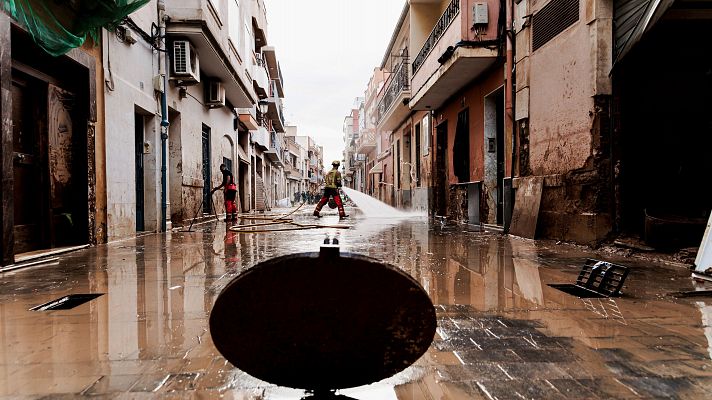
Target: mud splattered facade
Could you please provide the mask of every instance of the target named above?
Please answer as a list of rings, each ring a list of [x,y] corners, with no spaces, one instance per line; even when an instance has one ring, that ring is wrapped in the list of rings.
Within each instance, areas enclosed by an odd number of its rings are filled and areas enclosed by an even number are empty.
[[[106,233],[104,203],[97,195],[103,193],[104,182],[97,174],[97,163],[102,157],[103,149],[97,150],[97,143],[104,137],[102,101],[100,87],[102,64],[100,45],[89,43],[62,56],[52,57],[35,44],[27,31],[4,13],[0,11],[0,110],[1,120],[0,173],[2,177],[1,250],[2,265],[10,265],[16,261],[16,256],[54,248],[64,248],[94,243],[103,239]]]
[[[222,196],[210,192],[222,182],[221,163],[233,173],[238,189],[237,203],[241,211],[266,210],[292,197],[294,187],[318,186],[321,176],[320,147],[309,138],[298,155],[290,153],[283,112],[284,82],[276,49],[268,43],[266,10],[263,0],[237,1],[172,1],[152,0],[128,16],[113,30],[101,29],[99,39],[55,58],[38,47],[24,27],[4,12],[0,13],[0,68],[2,128],[2,265],[8,265],[53,251],[126,238],[144,232],[167,230],[224,209]]]
[[[651,4],[636,0],[605,2],[578,0],[493,1],[475,4],[468,0],[407,2],[395,29],[381,67],[387,77],[379,95],[380,166],[381,200],[402,207],[427,208],[431,214],[470,224],[482,224],[507,230],[513,214],[530,214],[535,222],[531,236],[594,244],[620,235],[639,237],[654,246],[697,246],[712,205],[707,197],[694,195],[692,188],[706,180],[703,149],[710,149],[710,61],[700,34],[712,26],[712,18],[697,3],[680,1]],[[543,181],[540,209],[532,209],[528,203],[515,204],[518,188],[531,177]],[[416,123],[425,114],[429,119],[428,129],[417,134]],[[420,161],[420,179],[413,179],[409,173],[416,158]],[[412,152],[414,138],[420,138],[420,155]],[[414,181],[426,188],[417,196]],[[670,38],[679,36],[687,38],[683,43]],[[658,50],[670,49],[664,58]],[[692,54],[690,62],[679,62]]]

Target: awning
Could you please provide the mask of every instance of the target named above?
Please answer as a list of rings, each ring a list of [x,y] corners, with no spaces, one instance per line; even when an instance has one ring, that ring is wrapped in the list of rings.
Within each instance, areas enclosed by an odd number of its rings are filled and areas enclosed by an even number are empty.
[[[617,0],[614,4],[614,38],[615,42],[614,55],[614,66],[631,50],[658,21],[663,15],[673,4],[676,0]]]
[[[369,170],[369,174],[379,174],[383,173],[383,165],[381,161],[380,161],[374,165],[374,167]]]

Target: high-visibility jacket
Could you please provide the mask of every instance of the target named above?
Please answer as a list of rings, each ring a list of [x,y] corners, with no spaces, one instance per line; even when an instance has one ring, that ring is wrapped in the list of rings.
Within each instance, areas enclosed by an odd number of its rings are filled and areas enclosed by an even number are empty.
[[[335,189],[342,186],[341,177],[341,175],[339,171],[335,169],[333,169],[326,175],[325,180],[325,187]]]

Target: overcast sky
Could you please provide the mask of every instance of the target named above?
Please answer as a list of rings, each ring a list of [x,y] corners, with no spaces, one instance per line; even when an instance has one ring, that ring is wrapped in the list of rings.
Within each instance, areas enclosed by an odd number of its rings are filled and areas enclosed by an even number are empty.
[[[278,59],[281,64],[285,88],[285,117],[289,123],[297,125],[299,134],[312,136],[324,149],[324,161],[326,165],[336,159],[341,159],[344,146],[342,128],[344,117],[349,114],[356,97],[362,97],[374,68],[379,65],[406,0],[265,0],[268,22],[268,44],[275,46]]]

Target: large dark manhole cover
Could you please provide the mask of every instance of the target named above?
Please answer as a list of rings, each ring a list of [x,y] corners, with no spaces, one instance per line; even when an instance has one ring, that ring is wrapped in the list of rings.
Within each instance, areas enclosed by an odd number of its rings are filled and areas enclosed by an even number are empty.
[[[413,278],[396,268],[359,255],[341,254],[333,248],[322,248],[322,253],[306,253],[276,258],[257,265],[229,283],[217,299],[210,317],[210,330],[215,346],[236,367],[257,378],[282,386],[319,391],[354,387],[382,380],[401,371],[419,359],[427,350],[433,339],[436,327],[435,310],[427,294]]]

